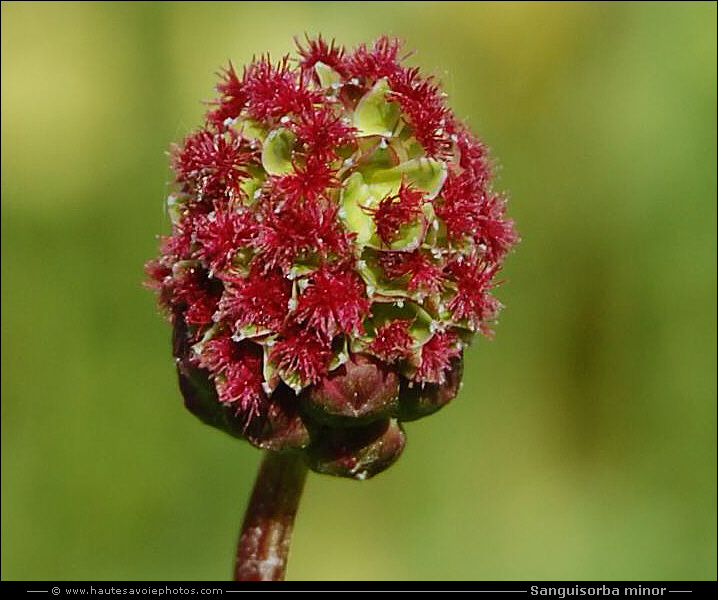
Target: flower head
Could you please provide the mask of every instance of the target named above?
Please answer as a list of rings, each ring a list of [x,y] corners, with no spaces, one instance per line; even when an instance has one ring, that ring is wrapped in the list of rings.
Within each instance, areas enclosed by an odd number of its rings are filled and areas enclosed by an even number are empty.
[[[317,471],[362,478],[382,470],[396,459],[406,443],[400,422],[424,416],[448,403],[458,392],[464,348],[477,331],[488,335],[502,304],[491,295],[505,257],[520,239],[506,213],[507,199],[493,190],[488,149],[453,116],[438,82],[404,65],[400,42],[385,37],[351,51],[320,37],[297,42],[298,56],[274,61],[262,55],[239,73],[231,63],[223,73],[204,125],[172,152],[176,181],[167,205],[174,229],[146,270],[174,327],[174,349],[186,406],[201,419],[263,448],[304,450],[310,466]]]

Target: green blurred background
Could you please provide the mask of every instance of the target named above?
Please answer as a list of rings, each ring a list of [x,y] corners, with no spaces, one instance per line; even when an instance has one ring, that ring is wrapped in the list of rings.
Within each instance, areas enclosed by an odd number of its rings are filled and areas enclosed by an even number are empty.
[[[499,297],[507,304],[494,341],[479,340],[468,353],[464,391],[454,404],[428,419],[408,424],[408,446],[396,467],[364,484],[310,474],[295,531],[287,579],[716,579],[716,3],[214,2],[86,3],[2,2],[2,579],[226,579],[230,575],[236,537],[260,457],[259,451],[196,422],[182,407],[169,348],[170,327],[158,315],[153,295],[142,287],[143,263],[157,253],[157,235],[170,229],[163,206],[170,174],[166,149],[200,124],[220,66],[244,64],[262,51],[277,57],[293,49],[292,36],[321,33],[350,47],[385,33],[402,37],[415,54],[409,62],[442,79],[454,108],[494,150],[501,166],[498,187],[509,192],[523,243],[508,260]]]

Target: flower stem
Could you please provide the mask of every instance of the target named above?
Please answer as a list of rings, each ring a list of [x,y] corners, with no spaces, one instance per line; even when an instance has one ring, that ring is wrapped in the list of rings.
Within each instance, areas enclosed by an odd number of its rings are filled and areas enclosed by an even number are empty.
[[[307,473],[307,468],[300,453],[296,452],[283,453],[266,451],[254,487],[241,530],[238,544],[234,577],[234,581],[280,581],[284,579],[294,521]]]

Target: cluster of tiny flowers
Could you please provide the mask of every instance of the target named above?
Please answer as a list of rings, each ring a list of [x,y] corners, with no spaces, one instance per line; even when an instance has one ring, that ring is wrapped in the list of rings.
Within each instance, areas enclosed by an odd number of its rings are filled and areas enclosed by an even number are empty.
[[[298,43],[298,56],[275,62],[263,56],[239,73],[231,65],[223,74],[204,126],[173,150],[176,182],[167,202],[173,233],[163,240],[160,257],[146,267],[167,316],[186,333],[191,364],[207,373],[220,401],[247,425],[267,412],[278,386],[287,386],[299,397],[359,353],[396,374],[409,388],[445,384],[452,364],[477,332],[488,335],[502,305],[490,294],[505,256],[519,240],[512,221],[505,216],[506,199],[492,190],[491,162],[486,147],[455,119],[437,82],[402,64],[399,42],[385,38],[350,52],[319,37]]]

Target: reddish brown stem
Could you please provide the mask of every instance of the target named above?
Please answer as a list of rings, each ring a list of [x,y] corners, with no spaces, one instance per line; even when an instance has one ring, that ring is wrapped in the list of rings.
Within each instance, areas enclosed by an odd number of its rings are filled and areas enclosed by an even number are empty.
[[[280,581],[284,579],[294,521],[308,469],[299,453],[282,453],[267,451],[260,468],[241,530],[238,546],[234,577],[234,581]]]

